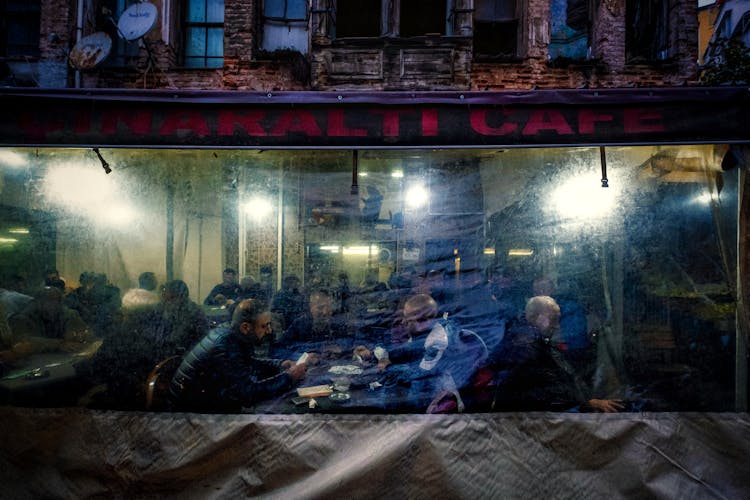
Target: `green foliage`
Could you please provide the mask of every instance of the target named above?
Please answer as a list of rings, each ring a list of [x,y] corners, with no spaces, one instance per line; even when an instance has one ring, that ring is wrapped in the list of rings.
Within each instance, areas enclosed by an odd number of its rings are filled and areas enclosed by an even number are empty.
[[[716,55],[704,66],[700,80],[701,84],[709,86],[722,85],[746,85],[750,83],[750,49],[747,48],[742,40],[733,38],[719,38],[712,46]]]

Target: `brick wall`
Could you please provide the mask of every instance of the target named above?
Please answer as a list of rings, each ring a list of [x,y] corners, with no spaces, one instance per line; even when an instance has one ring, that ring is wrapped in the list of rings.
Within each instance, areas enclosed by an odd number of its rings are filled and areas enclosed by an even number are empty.
[[[594,61],[590,64],[573,64],[559,68],[547,60],[547,40],[540,40],[529,31],[524,34],[523,42],[528,48],[526,56],[519,63],[473,63],[472,68],[472,89],[479,90],[526,89],[539,88],[586,88],[643,87],[692,85],[697,83],[697,44],[698,22],[695,2],[674,0],[670,16],[670,46],[674,48],[674,57],[664,62],[649,64],[627,64],[625,57],[625,0],[604,0],[598,4],[593,31],[593,53]],[[548,1],[529,0],[528,19],[545,19],[549,16]]]
[[[625,0],[603,0],[597,3],[592,37],[593,61],[585,64],[561,65],[547,61],[549,0],[528,0],[522,16],[519,40],[520,58],[512,62],[485,62],[472,60],[470,38],[454,37],[444,38],[424,37],[422,41],[383,39],[353,43],[328,39],[325,15],[312,14],[312,49],[308,56],[293,53],[267,56],[259,53],[256,45],[258,30],[256,0],[227,0],[225,6],[224,68],[215,69],[187,69],[178,67],[181,36],[177,22],[172,29],[168,41],[164,41],[160,30],[155,30],[147,36],[152,58],[145,49],[127,68],[99,68],[82,72],[83,87],[253,90],[257,91],[358,89],[363,90],[435,90],[458,89],[487,90],[547,88],[630,87],[693,85],[697,83],[698,33],[697,8],[693,0],[671,0],[669,45],[674,48],[673,57],[661,63],[632,65],[625,61]],[[43,60],[64,64],[67,52],[75,41],[75,3],[68,0],[43,0],[41,49]],[[338,58],[346,68],[348,53],[358,65],[357,57],[366,50],[381,51],[380,58],[372,56],[373,64],[380,64],[380,68],[370,68],[364,63],[364,75],[353,75],[348,78],[332,74],[331,60]],[[472,20],[466,14],[455,22],[455,35],[467,34]],[[421,67],[429,68],[430,52],[434,50],[436,67],[446,66],[445,75],[431,75]],[[404,79],[405,53],[411,58],[414,73]],[[471,5],[468,0],[461,0],[463,8]],[[179,19],[179,9],[170,14]],[[382,77],[371,77],[380,70]],[[67,83],[73,83],[71,71]]]

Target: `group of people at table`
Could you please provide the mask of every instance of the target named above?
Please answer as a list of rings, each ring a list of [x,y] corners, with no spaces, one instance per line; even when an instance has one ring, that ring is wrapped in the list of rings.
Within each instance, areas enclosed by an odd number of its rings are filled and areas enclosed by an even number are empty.
[[[208,294],[203,305],[227,308],[231,319],[212,328],[199,306],[190,300],[187,285],[178,279],[164,285],[159,295],[150,273],[141,274],[141,286],[122,296],[122,308],[110,318],[111,326],[101,333],[95,331],[97,319],[74,335],[65,331],[49,333],[42,327],[36,336],[55,340],[55,349],[101,336],[103,343],[92,359],[79,370],[93,386],[82,403],[94,407],[136,409],[142,406],[145,376],[162,358],[180,357],[166,397],[171,410],[222,414],[253,410],[264,402],[288,397],[296,388],[312,385],[310,373],[321,367],[344,363],[361,367],[374,375],[367,389],[379,396],[380,408],[388,412],[440,413],[470,411],[523,411],[528,410],[617,412],[624,408],[621,400],[597,397],[592,388],[591,356],[576,356],[595,348],[588,342],[576,346],[570,332],[561,332],[561,305],[552,296],[551,280],[539,279],[525,304],[511,305],[501,286],[492,286],[473,273],[453,295],[445,287],[429,286],[429,274],[418,288],[395,282],[350,290],[343,275],[338,287],[318,283],[303,291],[296,277],[285,278],[282,289],[272,295],[252,279],[241,284],[234,269],[225,269],[222,282]],[[47,286],[34,301],[52,300],[56,311],[65,311],[61,294]],[[3,351],[6,363],[12,363],[12,353],[28,340],[14,335],[16,342]]]
[[[579,372],[560,341],[561,306],[549,295],[551,280],[541,279],[535,283],[537,294],[529,298],[522,310],[511,313],[509,307],[499,307],[490,287],[480,279],[478,283],[465,282],[464,298],[441,306],[427,289],[403,289],[392,302],[395,307],[381,316],[386,332],[361,317],[367,306],[346,305],[341,292],[325,287],[312,288],[306,295],[292,288],[299,282],[291,279],[281,291],[287,304],[294,293],[304,296],[306,310],[284,324],[281,335],[273,335],[273,310],[279,311],[279,295],[269,306],[260,299],[244,299],[236,303],[231,321],[214,329],[185,355],[172,381],[170,395],[175,409],[202,412],[235,412],[251,410],[263,401],[289,395],[290,389],[306,385],[308,370],[322,365],[351,364],[378,373],[368,390],[382,392],[382,410],[433,413],[471,411],[569,410],[615,412],[624,408],[620,400],[594,397],[586,371]],[[471,296],[472,287],[484,292],[484,300],[470,305],[478,314],[467,313],[464,301]],[[381,295],[398,291],[395,286],[389,289],[380,288]],[[446,291],[433,288],[437,296],[448,297]],[[478,331],[467,328],[473,320]]]

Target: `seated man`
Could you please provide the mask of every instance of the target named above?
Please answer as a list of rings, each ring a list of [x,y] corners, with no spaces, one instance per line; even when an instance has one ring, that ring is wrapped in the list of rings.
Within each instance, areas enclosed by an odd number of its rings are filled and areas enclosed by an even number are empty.
[[[12,317],[9,322],[15,341],[28,342],[31,351],[36,352],[62,350],[72,352],[80,349],[83,343],[92,339],[88,328],[77,312],[63,305],[62,292],[56,287],[44,287],[33,301],[20,313]]]
[[[459,392],[469,381],[474,372],[486,358],[486,347],[477,335],[469,331],[460,331],[450,320],[438,315],[438,303],[428,294],[416,294],[405,301],[403,309],[403,320],[409,337],[404,342],[379,355],[379,366],[386,371],[386,379],[394,385],[388,398],[397,405],[399,410],[439,412],[462,411],[464,406]],[[364,360],[368,360],[378,353],[371,351],[365,346],[357,346],[354,352]],[[397,386],[409,388],[404,400]]]
[[[227,268],[223,270],[222,279],[222,283],[215,285],[204,301],[204,305],[217,306],[226,306],[234,304],[241,291],[237,281],[237,272],[231,268]]]
[[[121,304],[120,289],[109,283],[105,274],[101,273],[83,272],[80,277],[81,286],[77,288],[63,299],[65,306],[76,311],[96,336],[101,338],[108,334],[119,314]]]
[[[511,329],[504,340],[500,356],[499,379],[493,403],[493,409],[505,411],[565,411],[575,409],[615,412],[622,408],[618,400],[604,400],[592,399],[587,396],[588,389],[576,375],[573,369],[554,345],[551,340],[559,328],[560,309],[556,301],[548,296],[534,296],[527,303],[524,322]]]
[[[183,280],[172,280],[165,284],[161,302],[155,307],[156,317],[153,325],[156,329],[154,343],[160,347],[162,358],[175,354],[183,354],[194,347],[209,331],[209,322],[201,308],[189,298],[189,288]]]
[[[282,282],[282,288],[273,297],[271,303],[271,311],[279,315],[282,323],[282,328],[285,330],[290,327],[294,320],[299,316],[304,313],[305,298],[301,290],[301,280],[295,275],[289,275],[284,278]]]
[[[346,323],[333,315],[333,298],[331,292],[327,289],[322,288],[313,291],[310,295],[308,312],[294,320],[281,337],[276,348],[279,353],[285,357],[297,356],[305,352],[334,357],[340,356],[344,352],[349,352],[353,346],[353,338]]]
[[[255,348],[264,337],[272,333],[270,314],[261,303],[248,299],[239,303],[229,326],[220,326],[211,331],[185,356],[172,381],[170,395],[173,404],[178,410],[212,413],[228,413],[237,412],[258,402],[282,394],[291,388],[294,382],[304,377],[306,370],[306,364],[295,364],[289,360],[281,361],[255,357]]]
[[[409,393],[410,403],[416,405],[417,410],[429,413],[446,413],[463,412],[466,406],[462,394],[472,381],[475,374],[487,359],[487,348],[480,336],[469,330],[458,330],[452,323],[440,321],[433,328],[426,338],[424,354],[413,376]]]
[[[408,298],[404,303],[402,312],[396,326],[403,331],[403,338],[397,343],[393,342],[390,351],[379,356],[379,368],[384,371],[389,365],[394,364],[400,365],[396,370],[401,371],[410,371],[414,369],[421,359],[424,353],[425,343],[428,335],[438,320],[438,305],[432,297],[426,294],[417,294]],[[375,353],[366,345],[357,345],[353,353],[365,361],[371,360]]]
[[[132,308],[141,306],[154,305],[159,303],[159,296],[156,291],[158,284],[155,274],[152,272],[144,272],[139,275],[138,282],[139,287],[128,290],[122,297],[122,308]]]

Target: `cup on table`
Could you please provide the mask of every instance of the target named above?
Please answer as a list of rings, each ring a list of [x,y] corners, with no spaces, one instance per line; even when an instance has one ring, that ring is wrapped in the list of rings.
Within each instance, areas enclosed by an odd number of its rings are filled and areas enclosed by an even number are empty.
[[[345,376],[337,376],[332,379],[333,385],[333,389],[338,392],[344,393],[349,391],[350,386],[351,382],[349,378]]]

